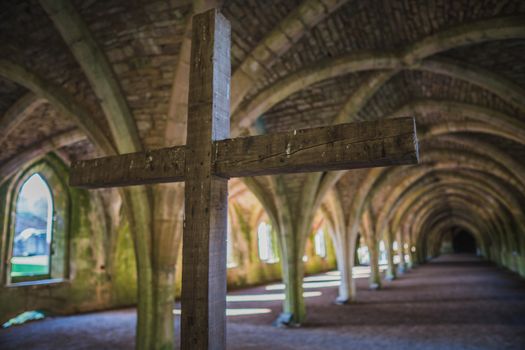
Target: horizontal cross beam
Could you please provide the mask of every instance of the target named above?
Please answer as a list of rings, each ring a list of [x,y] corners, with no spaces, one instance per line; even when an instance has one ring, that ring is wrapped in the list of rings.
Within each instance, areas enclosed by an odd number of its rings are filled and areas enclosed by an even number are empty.
[[[409,117],[368,122],[350,123],[264,135],[221,140],[213,142],[213,171],[215,175],[225,178],[350,169],[398,165],[414,164],[418,162],[418,144],[414,119]],[[113,187],[165,182],[177,182],[185,180],[185,165],[186,145],[150,151],[134,153],[75,162],[72,167],[70,181],[72,186],[87,188]]]

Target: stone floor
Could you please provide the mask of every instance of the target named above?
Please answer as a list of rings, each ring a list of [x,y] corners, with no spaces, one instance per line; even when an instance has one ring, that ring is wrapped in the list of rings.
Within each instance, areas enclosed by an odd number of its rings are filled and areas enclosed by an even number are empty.
[[[511,273],[470,256],[457,255],[442,257],[409,272],[392,282],[386,282],[381,291],[368,291],[367,286],[367,269],[362,267],[356,268],[358,300],[354,305],[341,306],[332,304],[337,292],[338,275],[334,272],[305,278],[306,300],[309,318],[303,327],[295,329],[281,329],[270,326],[281,309],[282,285],[274,284],[230,293],[228,307],[228,349],[248,350],[255,349],[422,349],[525,349],[525,281]],[[50,317],[21,326],[0,330],[0,349],[133,349],[135,317],[134,308],[64,317]],[[178,336],[179,316],[176,316],[176,331]]]

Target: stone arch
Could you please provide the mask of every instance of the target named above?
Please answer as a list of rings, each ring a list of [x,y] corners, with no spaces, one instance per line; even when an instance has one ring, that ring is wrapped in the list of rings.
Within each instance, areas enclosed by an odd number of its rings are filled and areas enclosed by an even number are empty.
[[[92,119],[89,112],[81,105],[61,87],[45,80],[21,65],[2,59],[0,59],[0,75],[27,88],[35,94],[46,100],[61,113],[75,122],[81,130],[85,132],[88,137],[104,154],[109,155],[115,154],[116,151],[112,143]]]
[[[24,119],[28,116],[44,103],[45,103],[45,99],[41,98],[30,92],[29,92],[16,101],[4,114],[0,119],[0,130],[2,130],[2,134],[0,136],[0,143],[2,143],[15,128],[22,123]]]
[[[410,230],[420,253],[420,259],[426,259],[425,253],[428,247],[424,245],[427,243],[426,237],[430,234],[429,227],[441,220],[446,220],[450,213],[450,209],[454,208],[458,209],[462,208],[465,210],[453,210],[453,216],[461,216],[466,220],[471,221],[473,227],[479,227],[479,222],[472,219],[475,215],[471,215],[474,213],[478,215],[496,231],[499,231],[498,224],[490,214],[493,210],[489,211],[481,204],[479,198],[475,199],[477,195],[473,192],[462,193],[466,191],[456,188],[448,195],[446,201],[437,201],[442,205],[434,206],[429,205],[423,206],[412,215],[412,219],[408,221],[412,226]],[[497,235],[490,235],[488,231],[478,228],[479,235],[478,237],[480,241],[485,243],[483,247],[488,247],[490,242],[501,243],[501,236]],[[430,197],[427,203],[435,202],[435,197]],[[438,197],[442,194],[438,193],[433,195]],[[465,215],[465,211],[472,213],[469,215]],[[436,212],[441,213],[440,216],[434,215]],[[431,190],[432,194],[437,190]]]
[[[354,72],[385,69],[396,70],[405,68],[418,70],[416,62],[431,55],[457,47],[485,41],[525,37],[525,28],[521,17],[517,16],[476,22],[447,30],[424,39],[406,48],[403,55],[394,53],[356,52],[339,58],[322,61],[291,74],[262,91],[250,101],[233,112],[232,126],[236,132],[240,128],[248,128],[256,118],[285,98],[317,82]],[[508,100],[508,96],[505,91],[493,91],[502,84],[503,78],[498,78],[499,84],[487,84],[482,87],[494,92],[503,99]],[[442,64],[440,72],[454,77],[454,72],[465,69],[444,70],[445,66]],[[462,73],[457,78],[467,78],[475,75]],[[484,82],[476,78],[472,83],[479,84]],[[514,95],[510,103],[515,103],[516,99]],[[480,72],[478,67],[475,72]],[[430,65],[426,69],[432,69]]]
[[[433,169],[421,176],[436,174],[441,179],[448,179],[445,183],[451,185],[455,183],[465,183],[478,189],[483,192],[488,192],[492,197],[497,199],[508,212],[509,217],[514,216],[515,220],[517,226],[523,228],[525,224],[523,213],[517,213],[516,211],[519,207],[517,199],[514,192],[505,186],[501,179],[493,178],[488,174],[470,171],[458,170],[453,173],[445,169],[435,170]],[[413,205],[423,199],[426,183],[419,184],[416,180],[406,186],[402,193],[396,201],[396,206],[387,207],[388,216],[382,218],[383,222],[379,222],[380,227],[384,227],[387,223],[385,222],[392,220],[393,231],[397,231],[400,222]],[[515,244],[519,244],[519,237],[514,237]],[[513,232],[508,232],[508,234],[513,234]]]
[[[101,51],[82,18],[71,3],[67,1],[53,1],[41,0],[40,3],[54,24],[82,68],[100,102],[103,111],[106,116],[115,144],[120,153],[128,153],[141,150],[141,144],[135,124],[129,107],[113,71],[106,57]]]
[[[408,201],[408,195],[412,198],[411,204],[423,202],[426,204],[421,207],[431,207],[440,202],[448,203],[448,199],[447,195],[440,192],[452,190],[462,192],[462,194],[466,193],[479,199],[479,192],[483,193],[490,198],[497,198],[500,207],[504,206],[505,204],[498,194],[487,190],[484,187],[464,181],[460,185],[450,182],[442,182],[437,183],[433,181],[423,181],[414,181],[414,186],[410,186],[407,191],[405,191],[400,199]],[[386,236],[386,241],[390,244],[393,238],[391,232],[386,230],[386,223],[389,219],[391,212],[394,208],[388,206],[387,200],[384,207],[380,213],[376,226],[375,234],[379,236]],[[389,273],[395,277],[395,272],[392,268],[392,253],[390,245],[387,250],[389,261]],[[437,191],[437,196],[432,197],[432,201],[425,201],[425,198]],[[411,228],[416,232],[424,231],[419,226]],[[505,232],[508,236],[512,232]],[[409,204],[406,208],[412,209]],[[475,187],[476,191],[470,189]],[[464,204],[468,205],[467,200]],[[429,176],[431,174],[423,174]]]
[[[497,128],[506,134],[504,137],[513,138],[523,137],[522,133],[524,133],[525,125],[520,119],[514,116],[509,116],[502,112],[488,108],[479,106],[472,104],[453,101],[427,99],[412,101],[403,106],[389,116],[388,118],[405,115],[411,112],[418,112],[422,113],[435,112],[455,115],[464,117],[480,123],[485,123]]]
[[[48,153],[65,146],[71,145],[86,139],[86,135],[80,130],[73,130],[64,132],[42,142],[33,145],[27,149],[19,153],[16,157],[9,160],[0,166],[0,186],[5,182],[19,169],[29,162],[39,159],[46,155]]]
[[[491,201],[490,206],[499,216],[504,215],[506,219],[510,218],[511,216],[509,211],[503,212],[503,208],[507,208],[507,204],[502,197],[498,195],[498,193],[488,189],[481,185],[467,181],[460,181],[459,183],[447,182],[434,185],[430,184],[426,185],[422,185],[421,191],[416,192],[419,193],[419,197],[411,201],[411,205],[420,201],[424,202],[428,207],[432,203],[426,200],[426,198],[430,198],[433,200],[438,200],[435,198],[443,198],[444,202],[447,202],[446,197],[440,193],[438,193],[437,197],[429,197],[433,192],[431,191],[441,191],[450,189],[455,191],[459,191],[464,195],[474,199],[477,198],[474,202],[479,203],[481,194],[488,198],[492,198],[498,203],[494,203],[495,207],[494,208]],[[514,232],[509,232],[505,230],[502,230],[506,241],[513,240],[513,246],[518,244],[516,240],[511,238]],[[407,205],[405,210],[410,210],[411,208],[410,204]],[[415,192],[418,187],[414,187]],[[464,203],[468,204],[468,200]],[[417,226],[415,230],[419,229]],[[409,193],[406,195],[410,195],[410,191]]]

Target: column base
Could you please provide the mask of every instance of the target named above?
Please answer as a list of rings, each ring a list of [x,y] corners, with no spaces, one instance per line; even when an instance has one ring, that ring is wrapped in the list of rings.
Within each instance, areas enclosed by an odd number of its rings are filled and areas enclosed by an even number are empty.
[[[356,300],[353,298],[342,297],[338,296],[334,302],[334,304],[341,305],[347,305],[352,303]]]
[[[396,279],[396,276],[393,274],[389,273],[385,276],[385,280],[390,281],[392,281]]]
[[[293,318],[294,318],[292,313],[290,313],[282,312],[278,317],[273,323],[273,326],[281,328],[298,327],[302,324],[294,322]]]
[[[380,284],[376,283],[372,283],[369,285],[369,289],[372,290],[379,290],[381,288]]]

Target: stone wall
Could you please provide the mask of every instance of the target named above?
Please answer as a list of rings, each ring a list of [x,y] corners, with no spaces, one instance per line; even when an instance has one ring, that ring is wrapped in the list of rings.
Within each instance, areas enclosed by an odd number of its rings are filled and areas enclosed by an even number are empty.
[[[69,209],[64,213],[57,212],[57,221],[64,221],[66,229],[65,255],[66,261],[63,278],[21,283],[10,283],[9,271],[2,269],[0,292],[0,322],[4,322],[10,318],[24,311],[33,310],[41,310],[54,314],[64,314],[111,308],[136,303],[136,275],[135,260],[132,242],[126,220],[122,220],[114,233],[110,234],[97,202],[96,196],[86,191],[77,190],[63,186],[67,181],[67,170],[61,161],[53,156],[49,156],[36,163],[40,171],[45,168],[56,173],[56,177],[46,177],[52,190],[54,198],[69,198]],[[33,164],[21,171],[0,188],[0,211],[1,244],[0,249],[2,266],[6,268],[9,256],[8,249],[12,241],[12,226],[13,190],[17,189],[19,180],[24,174],[36,170]],[[117,243],[110,244],[113,235]]]

